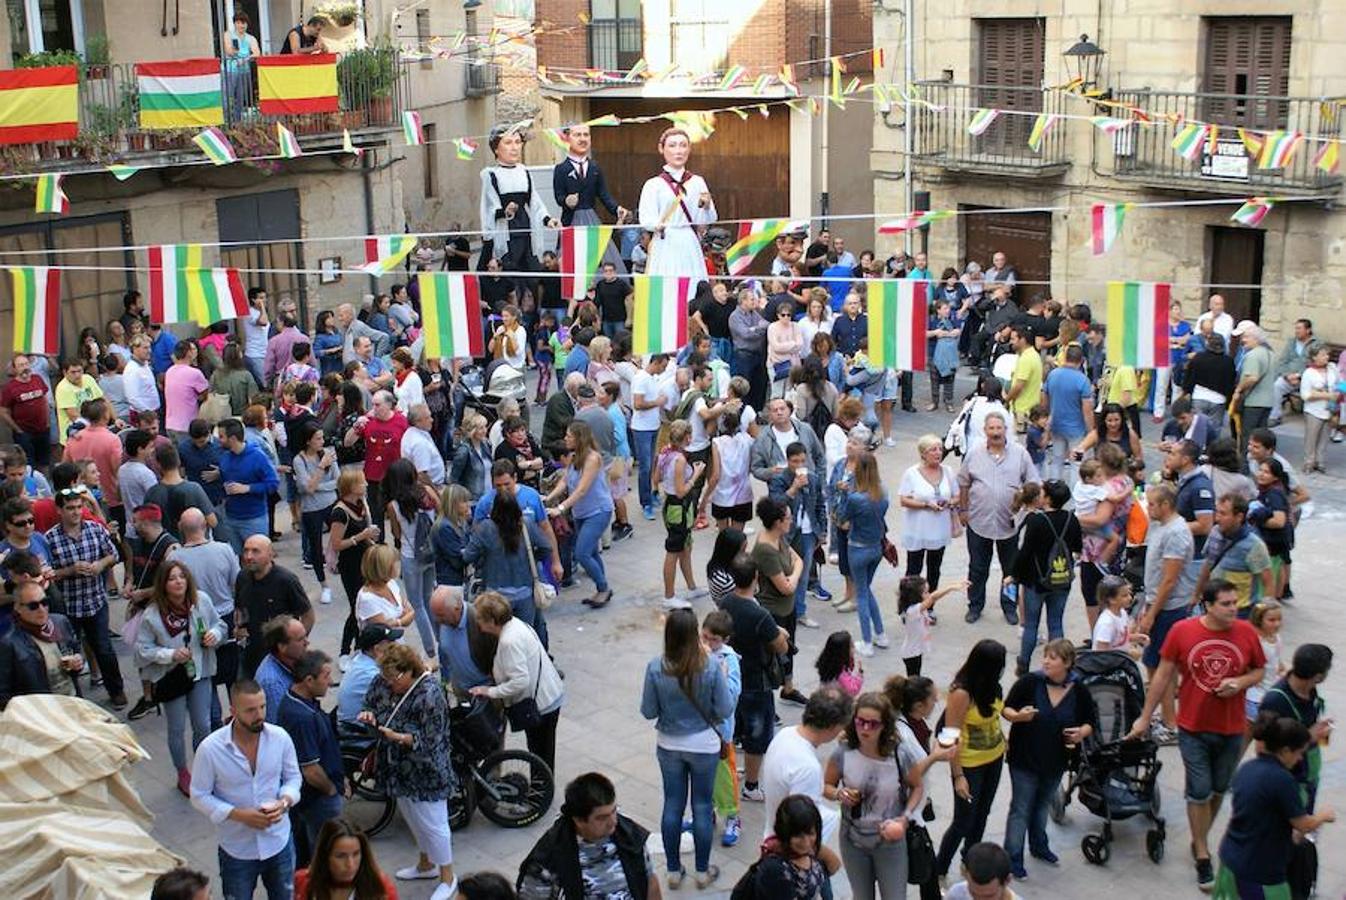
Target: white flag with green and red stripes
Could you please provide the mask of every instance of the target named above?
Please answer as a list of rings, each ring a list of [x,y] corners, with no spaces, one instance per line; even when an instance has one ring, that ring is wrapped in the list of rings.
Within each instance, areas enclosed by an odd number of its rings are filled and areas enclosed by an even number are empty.
[[[868,355],[870,366],[877,368],[890,368],[902,371],[924,371],[926,367],[926,338],[928,322],[927,281],[913,279],[885,280],[871,280],[867,286]]]
[[[458,272],[428,273],[423,271],[417,275],[420,291],[425,358],[449,359],[485,356],[485,344],[483,327],[483,310],[480,298],[478,277],[474,274]]]
[[[56,356],[60,350],[59,318],[60,274],[58,269],[47,267],[10,267],[10,271],[14,300],[14,337],[13,348],[15,353],[33,353]]]
[[[395,269],[414,248],[418,242],[414,236],[406,235],[393,235],[391,236],[373,236],[365,238],[365,264],[360,267],[366,273],[374,276],[385,274]]]
[[[151,322],[161,324],[193,322],[203,327],[246,316],[248,312],[246,294],[237,268],[204,268],[202,261],[202,246],[197,244],[182,245],[155,245],[148,249],[150,275],[149,282],[149,314]]]
[[[642,356],[659,353],[676,353],[687,341],[688,302],[694,280],[690,277],[647,275],[635,275],[634,281],[633,327],[632,353]]]
[[[567,299],[580,299],[585,297],[594,280],[613,233],[613,226],[598,225],[594,226],[569,226],[562,229],[560,239],[561,272],[563,276],[563,296]]]
[[[1127,365],[1138,368],[1168,368],[1170,364],[1168,323],[1171,287],[1169,283],[1108,282],[1106,327],[1107,341],[1106,353],[1108,362],[1115,366]]]

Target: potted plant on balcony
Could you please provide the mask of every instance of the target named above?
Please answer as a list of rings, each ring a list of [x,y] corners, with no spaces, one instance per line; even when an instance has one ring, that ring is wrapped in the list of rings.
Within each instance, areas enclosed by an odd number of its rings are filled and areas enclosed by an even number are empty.
[[[393,97],[397,76],[396,52],[389,44],[351,52],[345,55],[338,64],[338,74],[343,110],[366,110],[368,123],[372,125],[391,125],[394,119]]]
[[[110,64],[110,45],[106,35],[96,34],[86,38],[84,56],[85,74],[88,79],[102,79],[107,77]]]
[[[328,0],[316,5],[313,14],[321,17],[339,27],[345,28],[354,25],[362,13],[361,4],[350,0]]]
[[[280,152],[278,137],[273,123],[258,122],[233,126],[227,130],[226,134],[240,161],[247,165],[269,174],[275,174],[283,170],[283,161],[279,159],[261,159],[257,157],[271,157],[278,156]]]
[[[130,132],[136,126],[135,89],[131,84],[124,84],[121,89],[117,103],[111,106],[95,103],[88,106],[85,115],[85,127],[82,134],[89,133],[101,139],[109,146],[115,146],[123,137],[130,141]],[[137,132],[136,136],[140,139],[140,146],[132,149],[144,149],[145,136]]]
[[[80,55],[72,50],[55,50],[25,54],[19,57],[15,64],[15,68],[39,68],[72,65],[79,66],[83,62]]]

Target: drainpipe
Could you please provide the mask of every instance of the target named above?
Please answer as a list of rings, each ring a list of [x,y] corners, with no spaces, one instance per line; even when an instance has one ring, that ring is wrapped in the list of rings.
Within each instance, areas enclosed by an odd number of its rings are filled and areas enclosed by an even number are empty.
[[[908,214],[914,209],[914,194],[912,156],[914,148],[913,121],[908,105],[904,117],[904,208]],[[913,28],[914,28],[914,0],[906,0],[904,7],[904,90],[908,89],[915,81]],[[908,229],[905,235],[904,253],[911,254],[913,247],[913,237],[912,230]]]

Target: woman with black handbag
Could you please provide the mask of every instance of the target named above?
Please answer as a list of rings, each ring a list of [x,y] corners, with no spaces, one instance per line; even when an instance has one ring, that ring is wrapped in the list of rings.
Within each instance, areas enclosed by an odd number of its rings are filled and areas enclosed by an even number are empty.
[[[137,662],[145,679],[153,683],[155,700],[164,706],[167,716],[167,740],[171,759],[177,772],[177,787],[184,796],[189,796],[191,779],[182,735],[186,720],[190,717],[193,751],[210,731],[212,680],[217,668],[216,647],[226,639],[226,629],[211,599],[198,591],[190,570],[181,561],[171,560],[162,564],[157,571],[148,607],[140,621],[136,645]]]
[[[477,624],[482,634],[498,638],[492,671],[493,684],[471,688],[472,695],[497,700],[505,707],[511,730],[525,732],[528,750],[543,759],[550,770],[555,771],[555,751],[556,731],[564,695],[564,684],[533,629],[513,615],[509,601],[497,591],[485,591],[473,601]]]

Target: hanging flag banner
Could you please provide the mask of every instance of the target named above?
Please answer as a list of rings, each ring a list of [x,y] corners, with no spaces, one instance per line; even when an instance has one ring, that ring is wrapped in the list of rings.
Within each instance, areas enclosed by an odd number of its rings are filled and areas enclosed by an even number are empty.
[[[642,356],[658,353],[676,353],[687,341],[688,305],[692,282],[690,277],[634,275],[632,353]]]
[[[417,242],[415,236],[405,235],[366,237],[365,242],[365,263],[360,269],[370,275],[381,275],[394,270],[415,247]]]
[[[140,171],[142,167],[119,164],[111,164],[107,166],[108,172],[114,176],[119,181],[125,181],[132,177]]]
[[[786,232],[806,231],[808,223],[804,220],[796,221],[781,219],[759,219],[739,224],[737,240],[725,252],[725,261],[730,275],[737,277],[745,273],[756,256],[773,243],[777,236]]]
[[[456,155],[459,160],[471,160],[474,156],[478,145],[476,141],[470,138],[453,139],[456,150]]]
[[[193,322],[203,327],[246,316],[248,312],[246,293],[237,269],[228,268],[202,268],[202,245],[155,245],[148,249],[150,276],[150,322],[162,324]]]
[[[880,224],[878,230],[879,234],[899,234],[906,231],[927,226],[937,221],[954,216],[954,212],[949,210],[936,210],[915,213],[902,218],[890,220]]]
[[[1037,115],[1028,139],[1028,145],[1035,152],[1040,152],[1042,142],[1046,135],[1062,117],[1058,114],[1044,114]]]
[[[68,214],[70,207],[69,201],[61,186],[61,182],[64,176],[60,174],[43,174],[38,177],[36,185],[35,198],[35,212],[62,215]]]
[[[1104,204],[1098,203],[1091,206],[1091,249],[1094,256],[1106,254],[1112,247],[1122,230],[1125,213],[1130,204]]]
[[[211,127],[202,131],[193,138],[193,142],[198,146],[212,163],[217,166],[230,164],[237,161],[237,156],[229,140],[219,128]]]
[[[647,73],[648,67],[646,60],[642,57],[637,60],[623,78],[624,82],[633,82]]]
[[[840,57],[833,56],[830,60],[830,82],[829,99],[840,108],[845,108],[842,92],[841,76],[844,70]]]
[[[14,301],[14,332],[13,353],[40,354],[55,357],[60,351],[59,312],[60,290],[60,273],[58,269],[47,267],[9,267]]]
[[[424,145],[424,139],[420,113],[415,111],[404,111],[402,115],[402,124],[405,142],[409,146],[420,146]]]
[[[612,238],[613,226],[598,225],[594,226],[569,226],[562,228],[560,236],[560,270],[563,275],[563,298],[576,299],[584,298],[593,282]]]
[[[1113,365],[1128,365],[1137,368],[1168,368],[1170,363],[1169,340],[1170,283],[1109,282],[1107,287],[1106,352],[1109,363]]]
[[[1246,226],[1253,227],[1260,224],[1273,207],[1274,201],[1270,198],[1253,197],[1247,200],[1231,215],[1231,220]]]
[[[985,132],[990,126],[1000,115],[1000,111],[996,109],[978,109],[969,122],[967,130],[971,135],[978,136]]]
[[[287,159],[293,159],[302,156],[303,152],[294,134],[282,124],[276,123],[280,155]]]
[[[342,146],[343,152],[349,153],[357,156],[362,156],[364,150],[354,145],[352,138],[348,129],[343,129],[343,137]]]
[[[793,65],[786,64],[781,67],[781,71],[779,77],[783,87],[793,96],[799,96],[800,92],[797,82],[795,78]]]
[[[223,124],[223,111],[220,60],[211,58],[179,61],[136,63],[134,68],[137,79],[140,129],[147,130],[200,128]]]
[[[34,68],[23,68],[0,72],[0,144],[21,144],[76,139],[79,135],[79,75],[77,65]]]
[[[870,368],[891,368],[906,372],[926,371],[926,361],[928,314],[927,281],[912,279],[870,281],[867,288],[868,355]]]
[[[1303,134],[1297,131],[1288,132],[1284,131],[1274,131],[1266,135],[1258,161],[1258,169],[1282,169],[1288,166],[1304,140]]]
[[[336,54],[289,54],[257,57],[256,62],[259,103],[261,115],[294,115],[335,112],[339,110]]]
[[[427,358],[455,359],[485,356],[485,343],[483,331],[483,310],[480,299],[478,278],[475,274],[460,272],[446,272],[436,273],[422,272],[417,275],[420,290],[424,344],[424,353]]]
[[[871,49],[871,65],[872,71],[876,74],[884,67],[885,57],[883,47],[876,47]]]
[[[551,144],[556,148],[567,153],[569,152],[569,145],[562,134],[562,129],[556,128],[542,129],[542,136]]]
[[[770,83],[771,75],[763,74],[758,76],[753,85],[751,93],[755,96],[760,96],[765,93]]]
[[[1249,129],[1237,128],[1236,131],[1243,144],[1248,156],[1255,159],[1260,157],[1264,143],[1263,137],[1256,132]]]
[[[718,85],[718,90],[723,91],[728,91],[738,86],[746,78],[746,68],[741,65],[734,65],[725,72]]]
[[[1201,156],[1206,144],[1206,127],[1198,124],[1188,124],[1180,130],[1171,142],[1171,146],[1180,156],[1189,161],[1197,161]]]
[[[1313,163],[1314,167],[1328,174],[1337,174],[1339,167],[1339,142],[1330,140],[1325,142],[1314,158]]]
[[[1091,124],[1108,135],[1112,135],[1123,129],[1132,125],[1135,120],[1104,116],[1092,116],[1090,119]]]
[[[609,113],[583,123],[591,127],[617,126],[621,124],[620,118],[614,114]]]

